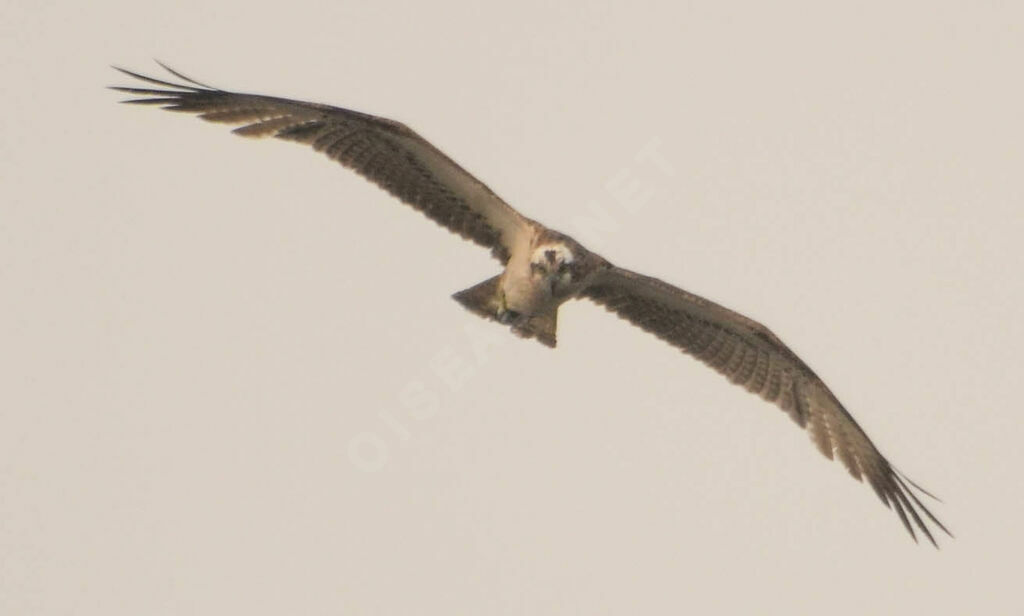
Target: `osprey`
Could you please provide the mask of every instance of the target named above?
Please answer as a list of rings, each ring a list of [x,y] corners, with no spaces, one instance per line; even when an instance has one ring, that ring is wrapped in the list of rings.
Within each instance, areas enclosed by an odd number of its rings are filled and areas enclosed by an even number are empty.
[[[490,250],[504,268],[500,274],[453,295],[470,312],[509,326],[514,333],[555,348],[558,306],[570,299],[585,297],[715,369],[731,381],[781,408],[801,427],[807,429],[818,449],[829,459],[837,456],[854,478],[868,482],[885,505],[893,509],[916,542],[915,527],[938,546],[922,515],[951,536],[910,488],[929,494],[892,466],[822,380],[770,330],[754,320],[660,280],[617,267],[571,238],[520,214],[459,165],[406,126],[395,121],[347,109],[275,97],[225,91],[195,81],[161,64],[167,71],[185,83],[173,83],[117,68],[120,72],[162,88],[112,87],[139,97],[123,101],[196,114],[204,120],[239,125],[232,132],[249,137],[271,137],[305,143],[356,172],[451,231]]]

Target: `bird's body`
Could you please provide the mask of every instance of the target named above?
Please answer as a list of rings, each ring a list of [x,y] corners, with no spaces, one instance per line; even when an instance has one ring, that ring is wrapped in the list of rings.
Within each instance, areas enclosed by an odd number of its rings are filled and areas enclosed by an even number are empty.
[[[473,313],[509,326],[517,334],[555,348],[558,306],[573,298],[588,298],[722,373],[729,380],[781,408],[810,435],[821,452],[829,458],[838,457],[853,477],[867,480],[883,503],[895,510],[912,537],[915,527],[935,544],[924,518],[949,533],[912,492],[913,484],[892,467],[822,380],[772,332],[756,321],[662,281],[617,267],[572,239],[520,214],[438,149],[401,123],[341,108],[267,96],[229,92],[206,86],[167,69],[188,83],[177,84],[118,69],[129,75],[163,88],[114,87],[142,97],[125,102],[159,105],[169,109],[195,113],[207,120],[238,125],[234,132],[249,137],[273,137],[305,143],[352,169],[453,232],[488,249],[504,266],[502,273],[455,294],[454,298]]]
[[[611,267],[607,261],[588,251],[572,238],[549,230],[531,221],[515,244],[502,274],[471,289],[455,294],[455,298],[473,312],[509,325],[515,333],[528,338],[535,338],[542,343],[552,347],[556,345],[557,310],[561,304],[580,295],[599,270]]]

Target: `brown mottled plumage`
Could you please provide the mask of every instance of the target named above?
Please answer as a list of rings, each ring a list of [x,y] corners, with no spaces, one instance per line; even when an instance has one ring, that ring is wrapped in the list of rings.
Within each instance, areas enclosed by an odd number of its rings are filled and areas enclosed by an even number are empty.
[[[122,73],[164,88],[113,87],[140,97],[125,102],[193,113],[206,120],[239,125],[233,132],[248,137],[272,137],[305,143],[353,170],[448,229],[488,249],[505,265],[503,273],[456,294],[454,298],[474,313],[510,326],[513,332],[555,347],[558,307],[569,299],[586,297],[717,370],[731,381],[783,409],[800,426],[807,429],[818,449],[830,459],[838,457],[853,477],[866,480],[885,504],[894,509],[915,541],[915,526],[935,545],[927,520],[949,534],[911,489],[927,493],[893,468],[821,379],[766,327],[746,317],[659,280],[616,267],[570,238],[521,215],[465,170],[402,123],[350,110],[281,98],[225,91],[202,84],[164,66],[169,72],[187,83],[178,84],[119,69]]]
[[[147,82],[168,87],[175,90],[128,87],[116,87],[112,89],[144,96],[123,102],[160,106],[165,109],[194,113],[206,121],[241,125],[232,132],[247,137],[273,137],[307,144],[365,177],[393,195],[459,235],[491,250],[503,264],[509,258],[502,230],[512,231],[523,224],[524,219],[489,189],[444,154],[403,124],[367,114],[318,104],[260,95],[233,93],[204,86],[168,68],[163,67],[189,84],[176,84],[120,69],[124,73]]]

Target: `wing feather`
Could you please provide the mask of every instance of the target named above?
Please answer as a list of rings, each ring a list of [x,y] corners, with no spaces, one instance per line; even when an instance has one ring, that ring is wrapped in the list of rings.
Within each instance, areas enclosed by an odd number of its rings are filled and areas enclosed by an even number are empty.
[[[910,485],[928,494],[899,474],[879,451],[822,380],[769,330],[759,323],[712,302],[656,279],[613,267],[597,273],[582,295],[714,368],[730,380],[785,410],[796,423],[807,430],[818,450],[829,459],[838,458],[855,479],[866,480],[886,506],[892,508],[913,538],[917,539],[915,527],[933,544],[937,544],[921,513],[936,527],[950,534],[911,490]]]
[[[139,97],[123,101],[131,104],[154,105],[171,110],[192,113],[207,121],[239,125],[232,132],[247,137],[272,137],[304,143],[351,169],[457,234],[491,250],[498,260],[506,262],[515,240],[531,223],[450,158],[403,124],[352,110],[281,98],[220,90],[195,81],[161,64],[172,75],[186,83],[174,83],[115,67],[124,74],[162,88],[118,87],[111,88]]]

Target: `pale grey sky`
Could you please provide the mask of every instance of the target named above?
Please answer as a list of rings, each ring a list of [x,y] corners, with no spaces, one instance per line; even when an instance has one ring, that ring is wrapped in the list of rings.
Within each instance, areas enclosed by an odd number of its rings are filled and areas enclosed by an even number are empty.
[[[0,122],[0,612],[7,614],[586,614],[659,613],[1000,614],[1018,610],[1022,455],[1020,408],[1024,131],[1022,10],[1009,3],[871,2],[840,9],[811,2],[650,4],[418,2],[165,3],[34,3],[5,1],[0,22]],[[127,82],[109,64],[159,75],[152,57],[217,86],[342,105],[405,121],[527,215],[569,233],[616,263],[670,281],[764,322],[819,373],[895,465],[945,500],[931,508],[959,537],[917,547],[872,492],[822,456],[784,414],[677,351],[584,302],[562,308],[557,351],[517,339],[460,308],[449,296],[498,272],[495,262],[348,171],[300,146],[233,138],[226,127],[152,109],[123,107],[105,86]],[[668,166],[641,154],[654,147]]]

